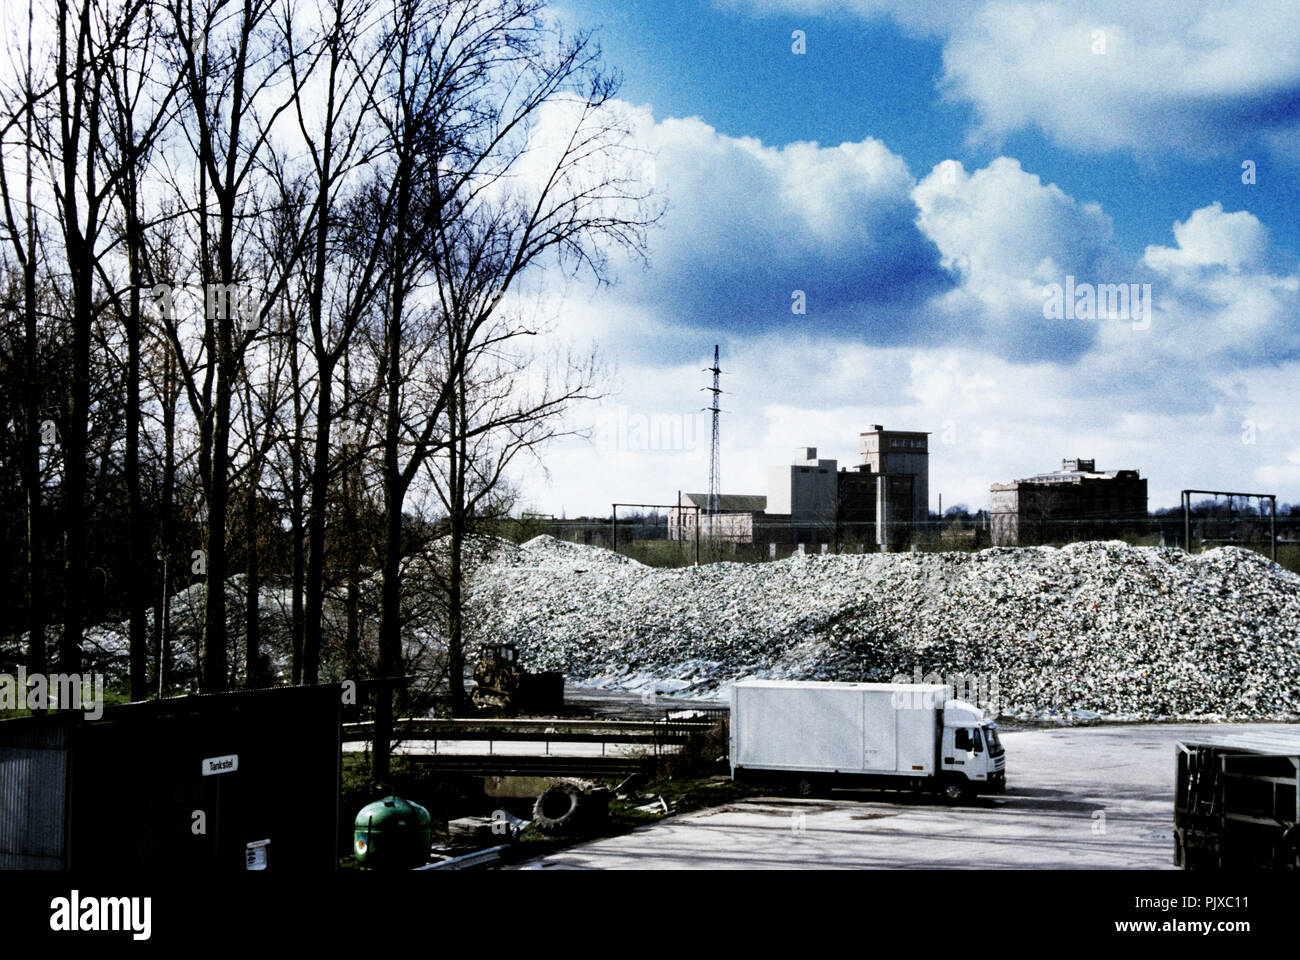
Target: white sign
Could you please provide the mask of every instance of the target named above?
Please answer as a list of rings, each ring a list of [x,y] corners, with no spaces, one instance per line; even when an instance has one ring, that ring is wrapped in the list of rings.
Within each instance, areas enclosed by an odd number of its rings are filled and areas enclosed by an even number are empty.
[[[246,845],[246,870],[266,870],[268,865],[269,844],[270,840],[264,840],[251,842]]]
[[[204,759],[202,763],[202,776],[208,776],[222,774],[236,771],[238,767],[238,755],[228,755]]]

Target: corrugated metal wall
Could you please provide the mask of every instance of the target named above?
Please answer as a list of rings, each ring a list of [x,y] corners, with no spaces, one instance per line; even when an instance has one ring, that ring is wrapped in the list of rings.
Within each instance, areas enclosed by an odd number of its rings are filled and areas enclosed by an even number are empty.
[[[68,768],[68,725],[54,718],[23,718],[0,723],[0,870],[64,869],[66,862],[66,807]]]

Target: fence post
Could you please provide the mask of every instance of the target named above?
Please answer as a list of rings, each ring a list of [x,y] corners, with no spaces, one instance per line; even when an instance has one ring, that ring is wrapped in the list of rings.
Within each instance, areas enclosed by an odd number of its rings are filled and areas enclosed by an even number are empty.
[[[1277,561],[1277,544],[1276,521],[1276,495],[1270,498],[1271,509],[1270,512],[1270,527],[1271,559],[1275,564]]]

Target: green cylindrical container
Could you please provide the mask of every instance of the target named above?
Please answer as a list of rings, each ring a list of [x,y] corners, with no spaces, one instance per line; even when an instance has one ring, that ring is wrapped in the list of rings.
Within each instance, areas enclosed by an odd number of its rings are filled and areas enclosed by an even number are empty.
[[[431,817],[427,809],[420,805],[396,796],[390,796],[369,804],[358,812],[354,825],[354,851],[356,859],[363,869],[410,869],[428,862],[431,843]]]

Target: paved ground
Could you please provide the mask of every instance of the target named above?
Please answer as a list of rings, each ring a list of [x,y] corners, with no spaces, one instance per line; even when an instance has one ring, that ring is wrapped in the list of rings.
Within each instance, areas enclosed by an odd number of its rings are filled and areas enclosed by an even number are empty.
[[[1002,738],[1007,749],[1008,793],[954,808],[929,799],[866,791],[836,791],[831,800],[802,800],[779,797],[758,798],[662,821],[622,836],[593,842],[518,865],[517,869],[555,869],[1008,868],[1118,868],[1173,869],[1172,808],[1176,740],[1232,729],[1278,729],[1280,724],[1233,725],[1134,725],[1007,731]]]

